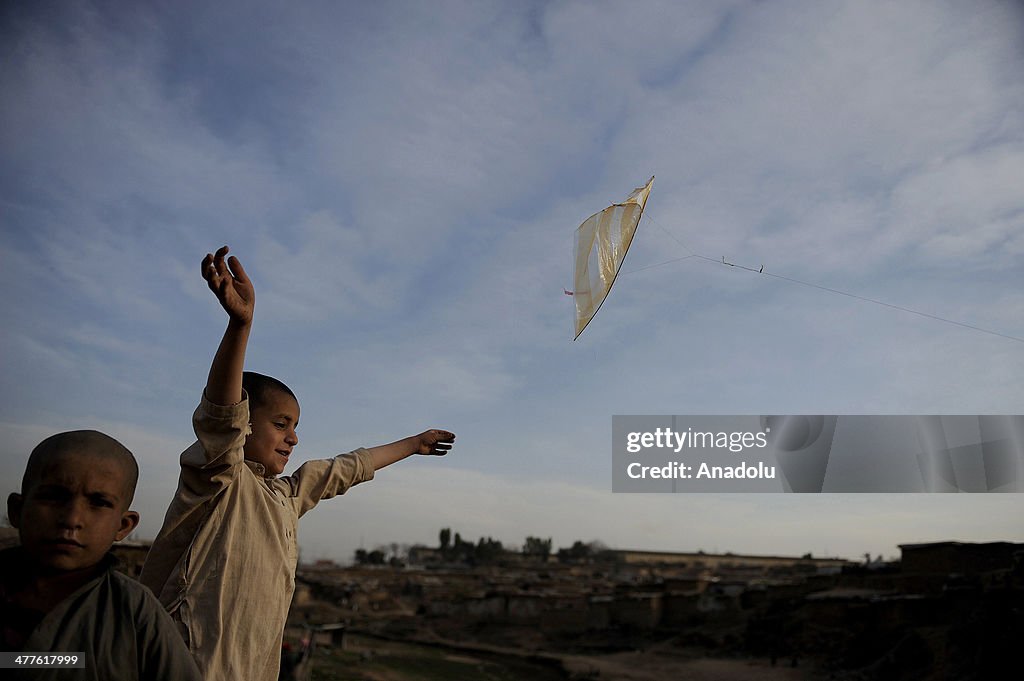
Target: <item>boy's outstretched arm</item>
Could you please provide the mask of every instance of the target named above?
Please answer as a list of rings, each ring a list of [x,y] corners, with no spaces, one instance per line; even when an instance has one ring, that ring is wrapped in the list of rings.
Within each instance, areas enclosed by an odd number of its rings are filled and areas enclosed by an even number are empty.
[[[373,447],[368,449],[373,461],[375,471],[415,454],[428,455],[444,455],[451,449],[455,439],[455,434],[448,431],[433,429],[389,444]]]
[[[247,342],[252,323],[255,298],[254,289],[239,260],[233,256],[225,262],[229,246],[223,246],[212,255],[208,253],[202,261],[202,275],[228,315],[229,321],[211,367],[205,392],[207,399],[215,404],[227,406],[239,403],[242,398],[242,378]]]

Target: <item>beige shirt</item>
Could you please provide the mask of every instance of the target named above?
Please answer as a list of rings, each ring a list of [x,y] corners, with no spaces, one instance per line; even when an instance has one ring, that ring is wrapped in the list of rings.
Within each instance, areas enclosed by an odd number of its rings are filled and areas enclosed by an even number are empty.
[[[206,681],[276,681],[280,662],[282,634],[292,596],[298,555],[296,532],[298,519],[320,501],[343,493],[353,484],[372,479],[375,470],[369,452],[363,448],[331,459],[308,461],[291,476],[265,478],[263,466],[243,459],[243,446],[248,430],[248,400],[233,406],[218,406],[204,398],[192,417],[198,441],[182,454],[179,485],[140,577],[177,621]]]

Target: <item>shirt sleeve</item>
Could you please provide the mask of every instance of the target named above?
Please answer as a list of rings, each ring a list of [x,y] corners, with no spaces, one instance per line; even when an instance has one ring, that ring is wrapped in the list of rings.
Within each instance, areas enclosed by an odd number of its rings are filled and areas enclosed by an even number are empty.
[[[210,501],[237,479],[238,472],[243,468],[245,438],[249,431],[248,397],[243,393],[243,400],[236,405],[224,406],[211,403],[204,394],[193,416],[193,424],[198,440],[181,454],[178,487],[165,515],[163,525],[145,562],[140,580],[154,592],[166,606],[170,607],[184,592],[183,574],[189,550],[207,516]]]
[[[195,662],[175,624],[157,600],[147,590],[136,606],[136,627],[139,679],[147,680],[202,681],[202,676]]]
[[[293,475],[276,479],[271,482],[278,492],[291,499],[298,517],[313,508],[319,501],[343,494],[353,485],[370,480],[374,477],[374,468],[371,455],[366,449],[360,448],[351,452],[339,455],[330,459],[308,461],[298,468]]]
[[[232,481],[244,459],[244,443],[249,431],[249,408],[247,396],[243,393],[243,400],[237,404],[226,406],[214,404],[207,399],[204,393],[192,419],[197,441],[181,454],[181,483],[191,492],[200,496],[208,496]]]

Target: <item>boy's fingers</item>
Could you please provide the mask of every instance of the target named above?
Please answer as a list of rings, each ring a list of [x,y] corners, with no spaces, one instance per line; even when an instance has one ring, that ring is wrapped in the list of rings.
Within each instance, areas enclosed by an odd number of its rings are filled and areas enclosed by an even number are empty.
[[[215,255],[213,264],[218,275],[225,276],[228,274],[227,265],[224,258],[224,253],[226,252],[225,247],[217,251]]]
[[[235,256],[232,256],[227,260],[234,278],[243,283],[248,283],[249,280],[245,271],[239,259]]]
[[[214,293],[219,294],[223,283],[223,277],[219,275],[213,262],[213,255],[207,254],[201,265],[201,272],[203,277],[207,282],[208,286]]]
[[[204,279],[209,280],[211,274],[216,271],[212,269],[213,255],[208,252],[201,262],[201,273]]]

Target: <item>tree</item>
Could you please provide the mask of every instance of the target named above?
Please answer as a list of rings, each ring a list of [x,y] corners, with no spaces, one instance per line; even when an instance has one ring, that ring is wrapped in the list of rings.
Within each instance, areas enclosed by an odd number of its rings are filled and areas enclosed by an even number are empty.
[[[368,553],[365,549],[360,548],[355,551],[355,558],[357,563],[363,565],[367,564],[374,565],[384,565],[387,555],[382,548],[378,548]]]
[[[592,549],[590,545],[578,540],[568,549],[563,548],[558,550],[557,555],[560,562],[580,562],[589,559],[592,555]]]
[[[439,533],[440,549],[442,553],[446,552],[448,550],[451,540],[451,528],[442,528]]]
[[[540,560],[545,561],[549,555],[551,550],[552,538],[542,539],[530,536],[526,538],[522,553],[527,556],[539,558]]]
[[[499,558],[503,552],[503,547],[500,541],[494,540],[490,537],[485,538],[481,537],[476,545],[474,553],[474,563],[481,564],[492,562]]]

